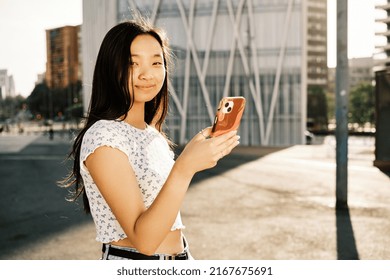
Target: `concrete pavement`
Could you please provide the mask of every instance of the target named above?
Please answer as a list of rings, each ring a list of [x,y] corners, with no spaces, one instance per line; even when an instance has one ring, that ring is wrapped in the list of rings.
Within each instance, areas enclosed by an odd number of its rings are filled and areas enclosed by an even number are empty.
[[[182,217],[186,227],[185,234],[190,243],[192,253],[196,259],[317,259],[322,260],[345,259],[390,259],[390,178],[372,165],[374,144],[372,138],[350,137],[349,154],[349,209],[338,212],[335,208],[335,144],[332,137],[327,137],[322,144],[296,146],[283,148],[239,147],[230,155],[221,160],[216,168],[196,175],[187,194],[182,210]],[[0,137],[0,174],[1,178],[0,197],[1,209],[0,218],[0,259],[99,259],[100,246],[94,239],[94,226],[92,220],[83,214],[80,205],[64,202],[65,190],[56,187],[54,182],[65,175],[66,165],[62,161],[69,148],[69,138],[55,136],[53,142],[46,136],[40,136],[27,143],[16,136],[12,151],[7,151],[3,136]],[[18,138],[23,144],[20,149],[15,147]]]
[[[194,255],[201,259],[360,259],[390,259],[390,199],[390,178],[372,166],[372,147],[362,146],[351,149],[349,164],[349,209],[344,211],[335,211],[335,178],[334,147],[328,144],[308,146],[295,146],[251,160],[221,174],[198,183],[189,190],[183,213],[190,227],[187,234],[194,248]],[[256,148],[250,154],[255,154]]]

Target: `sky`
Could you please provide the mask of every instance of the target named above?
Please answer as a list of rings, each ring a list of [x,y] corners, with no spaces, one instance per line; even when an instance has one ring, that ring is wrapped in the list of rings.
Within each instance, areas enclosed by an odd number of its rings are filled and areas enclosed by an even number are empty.
[[[45,72],[46,56],[46,43],[45,30],[70,25],[77,25],[82,24],[82,0],[0,0],[0,69],[8,69],[8,74],[14,77],[16,93],[27,97],[33,90],[38,74]],[[349,0],[349,24],[348,53],[350,58],[357,57],[370,57],[374,52],[374,46],[378,43],[375,34],[379,24],[375,24],[375,18],[379,16],[374,6],[383,3],[387,0]],[[336,0],[328,0],[328,67],[336,67]]]
[[[383,45],[385,38],[381,38],[375,35],[375,32],[384,31],[387,27],[380,23],[375,23],[375,18],[384,18],[385,16],[384,11],[376,10],[374,5],[386,4],[388,0],[348,0],[348,58],[367,57],[371,57],[375,52],[375,45]],[[328,67],[336,67],[336,41],[337,37],[336,32],[336,10],[337,0],[328,0],[328,23],[327,27],[328,31]]]
[[[82,24],[82,0],[0,0],[0,69],[8,69],[8,75],[12,75],[14,79],[16,93],[28,97],[33,90],[37,79],[37,75],[46,71],[46,37],[45,30],[60,27],[67,25],[77,25]]]

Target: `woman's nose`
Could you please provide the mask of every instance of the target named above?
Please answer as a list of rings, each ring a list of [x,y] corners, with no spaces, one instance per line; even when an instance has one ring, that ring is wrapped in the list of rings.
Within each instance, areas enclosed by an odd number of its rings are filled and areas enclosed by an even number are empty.
[[[147,68],[149,67],[146,67],[142,68],[139,74],[139,79],[143,80],[147,80],[151,79],[153,75],[152,74],[151,69]]]

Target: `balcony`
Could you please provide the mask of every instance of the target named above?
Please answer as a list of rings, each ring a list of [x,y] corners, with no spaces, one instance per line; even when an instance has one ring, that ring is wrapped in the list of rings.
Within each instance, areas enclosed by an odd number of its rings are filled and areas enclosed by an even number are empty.
[[[385,17],[387,18],[377,19],[376,18],[375,22],[388,24],[389,22],[390,24],[390,17]]]
[[[385,31],[377,32],[374,34],[377,36],[386,36],[386,37],[390,36],[390,30]]]
[[[380,9],[388,11],[386,10],[390,10],[390,3],[387,4],[380,5],[376,5],[375,7],[376,9]]]

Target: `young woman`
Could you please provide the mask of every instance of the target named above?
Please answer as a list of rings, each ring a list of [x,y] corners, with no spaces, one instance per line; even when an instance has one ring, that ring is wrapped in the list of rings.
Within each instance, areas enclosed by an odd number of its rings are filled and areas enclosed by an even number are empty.
[[[239,143],[236,131],[214,138],[208,138],[210,127],[204,129],[191,140],[175,161],[169,142],[162,131],[162,125],[167,114],[168,100],[168,73],[169,53],[164,33],[144,22],[129,21],[118,24],[109,31],[104,38],[99,51],[94,72],[91,101],[85,126],[77,137],[71,154],[74,158],[73,172],[66,181],[66,186],[75,185],[75,198],[83,194],[85,210],[91,213],[96,226],[96,239],[104,244],[102,259],[191,259],[187,243],[182,232],[184,228],[180,214],[180,208],[191,180],[196,172],[214,167],[221,158],[229,153]]]

